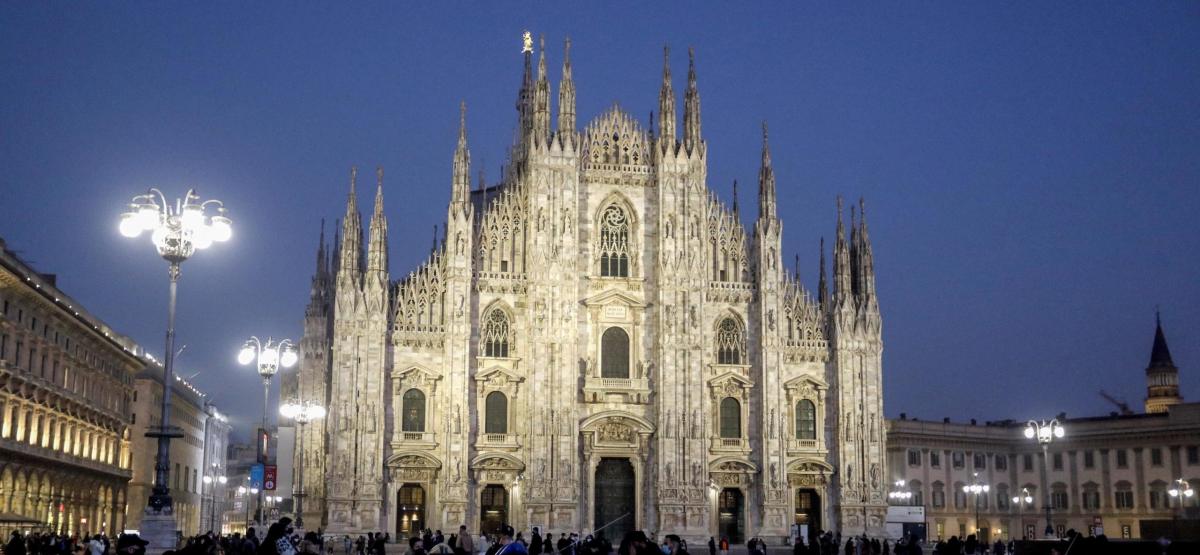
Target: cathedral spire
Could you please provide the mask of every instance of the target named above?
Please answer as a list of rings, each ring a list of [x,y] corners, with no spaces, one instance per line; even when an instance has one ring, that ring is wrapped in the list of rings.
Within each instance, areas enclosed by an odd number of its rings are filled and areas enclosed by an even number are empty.
[[[829,300],[829,292],[826,277],[826,260],[824,246],[824,239],[822,235],[820,239],[819,274],[818,297],[822,311],[828,310]]]
[[[676,138],[675,126],[676,122],[675,99],[673,91],[669,60],[670,46],[664,46],[664,61],[662,79],[659,98],[659,124],[658,135],[660,139],[666,141],[668,145],[673,145]]]
[[[339,273],[345,273],[349,275],[357,274],[361,270],[362,247],[362,237],[361,216],[357,208],[356,187],[357,167],[353,167],[351,172],[350,185],[345,216],[342,223],[342,234],[340,246],[340,259]]]
[[[460,123],[457,144],[453,159],[452,193],[451,202],[452,209],[465,210],[469,204],[470,188],[470,153],[468,149],[465,123],[466,107],[465,101],[460,103]]]
[[[864,199],[860,196],[859,205],[859,212],[860,220],[858,234],[858,247],[857,251],[859,268],[857,273],[859,277],[859,292],[868,306],[874,306],[877,301],[875,297],[875,277],[873,263],[873,254],[868,234]]]
[[[733,199],[732,204],[732,211],[736,219],[738,219],[739,211],[738,196],[738,183],[736,179],[733,181],[732,192]]]
[[[834,299],[840,307],[852,301],[851,267],[849,247],[846,240],[845,228],[842,217],[843,209],[843,202],[841,196],[837,197],[837,218],[836,239],[834,247],[833,273],[834,289]]]
[[[689,48],[689,60],[688,83],[685,95],[684,134],[684,144],[686,149],[691,152],[698,148],[702,141],[701,132],[700,99],[697,84],[694,59],[694,48]]]
[[[759,177],[759,219],[773,221],[777,218],[775,177],[773,171],[768,142],[768,133],[766,121],[762,125],[763,136],[761,162]]]
[[[369,245],[367,263],[367,272],[373,274],[386,274],[388,269],[387,260],[387,224],[383,209],[383,167],[377,167],[377,186],[373,212],[369,227]]]
[[[544,34],[539,39],[539,44],[537,78],[534,97],[534,133],[537,138],[538,142],[545,142],[550,135],[550,87],[547,76]]]
[[[560,135],[568,135],[574,133],[576,124],[576,115],[575,110],[576,96],[570,60],[570,54],[571,42],[568,36],[564,42],[564,57],[562,69],[562,77],[559,87],[559,98],[558,131]]]
[[[321,218],[318,248],[316,258],[316,267],[315,276],[324,276],[328,271],[328,265],[326,249],[325,234],[325,219]]]
[[[532,74],[532,40],[530,31],[525,31],[523,35],[523,51],[524,68],[522,82],[516,106],[519,116],[518,144],[526,144],[528,135],[533,127],[533,104],[534,86]]]

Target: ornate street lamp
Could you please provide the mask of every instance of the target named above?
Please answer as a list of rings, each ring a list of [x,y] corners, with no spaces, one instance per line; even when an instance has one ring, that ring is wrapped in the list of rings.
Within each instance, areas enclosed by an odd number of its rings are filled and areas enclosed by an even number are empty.
[[[898,505],[902,504],[907,505],[913,497],[913,493],[907,490],[907,483],[903,480],[897,480],[894,485],[897,489],[889,492],[888,497]]]
[[[1177,527],[1178,513],[1182,513],[1184,509],[1184,502],[1185,498],[1191,498],[1195,493],[1189,482],[1180,477],[1174,481],[1175,486],[1166,492],[1172,497],[1178,499],[1178,512],[1173,515],[1173,531],[1174,539],[1178,539],[1178,532]]]
[[[1054,439],[1062,439],[1065,435],[1065,429],[1056,419],[1052,419],[1048,422],[1029,420],[1023,434],[1027,439],[1036,439],[1040,443],[1043,453],[1043,473],[1046,477],[1047,484],[1049,483],[1048,468],[1048,447]],[[1046,487],[1045,497],[1046,523],[1045,534],[1047,538],[1053,536],[1054,532],[1051,520],[1052,505],[1049,488]]]
[[[1027,488],[1023,487],[1020,495],[1012,497],[1012,502],[1018,505],[1019,511],[1019,521],[1021,524],[1021,531],[1023,539],[1030,539],[1025,537],[1025,534],[1023,518],[1023,509],[1033,503],[1033,498],[1030,494]]]
[[[237,357],[239,364],[246,365],[256,363],[258,374],[263,378],[264,398],[262,421],[262,432],[267,431],[270,380],[278,371],[279,367],[289,368],[297,363],[298,357],[297,351],[290,340],[284,339],[276,342],[270,337],[264,342],[253,336],[244,343]],[[258,446],[258,462],[265,465],[267,458],[267,448],[261,433],[257,440]],[[260,496],[257,522],[264,522],[262,511],[262,500]]]
[[[296,528],[303,529],[303,501],[305,494],[304,488],[303,459],[305,448],[304,442],[305,436],[305,427],[310,421],[322,418],[327,414],[325,408],[316,402],[293,399],[280,407],[281,415],[292,420],[300,426],[300,455],[295,461],[298,477],[298,486],[293,486],[293,497],[295,501],[295,518]]]
[[[193,189],[189,189],[183,198],[171,205],[160,190],[152,187],[147,193],[133,197],[129,210],[122,214],[118,228],[121,234],[129,238],[135,238],[148,231],[157,251],[169,264],[169,296],[165,356],[163,367],[163,388],[159,426],[151,428],[145,435],[158,440],[155,464],[155,481],[147,506],[156,513],[174,514],[169,486],[169,446],[171,438],[184,437],[180,429],[170,426],[171,393],[174,380],[173,372],[176,299],[181,264],[198,250],[206,249],[214,243],[227,241],[232,235],[231,222],[221,201],[215,200],[202,201]],[[206,207],[216,205],[216,213],[210,216],[206,214]]]
[[[204,484],[209,487],[210,507],[210,517],[209,530],[213,529],[215,525],[216,487],[217,484],[223,485],[227,483],[228,478],[224,475],[210,475],[206,474],[202,479]],[[215,533],[221,534],[221,530],[218,526]]]
[[[975,503],[975,519],[977,540],[980,531],[979,522],[979,498],[980,494],[989,492],[990,486],[980,480],[978,472],[973,472],[973,483],[969,485],[964,485],[962,489],[964,493],[973,494]]]

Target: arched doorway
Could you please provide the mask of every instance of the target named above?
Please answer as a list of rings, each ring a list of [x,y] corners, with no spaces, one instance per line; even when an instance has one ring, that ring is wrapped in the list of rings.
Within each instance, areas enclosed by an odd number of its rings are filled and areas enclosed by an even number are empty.
[[[723,488],[720,493],[718,500],[718,529],[721,536],[727,538],[731,544],[739,544],[744,541],[743,532],[745,527],[744,518],[744,498],[741,490],[734,488]]]
[[[481,515],[480,522],[483,533],[491,535],[497,533],[502,525],[508,523],[508,494],[503,485],[491,484],[483,488],[480,501]]]
[[[396,529],[398,535],[410,536],[419,534],[426,524],[425,511],[426,500],[425,491],[421,485],[408,483],[400,487],[397,493]]]
[[[802,527],[807,526],[807,536],[811,536],[821,529],[821,502],[819,493],[813,489],[797,489],[795,501],[795,524]]]
[[[595,490],[594,529],[601,530],[605,538],[616,543],[628,532],[634,529],[636,521],[636,484],[633,466],[627,458],[602,458],[596,469],[594,485]]]

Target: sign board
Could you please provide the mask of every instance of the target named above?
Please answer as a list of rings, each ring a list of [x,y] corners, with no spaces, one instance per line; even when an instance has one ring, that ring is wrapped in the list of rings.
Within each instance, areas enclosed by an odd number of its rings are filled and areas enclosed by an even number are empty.
[[[277,475],[277,465],[266,465],[264,471],[263,490],[272,491],[276,489]]]
[[[264,464],[253,464],[250,469],[250,488],[262,489],[264,476]]]

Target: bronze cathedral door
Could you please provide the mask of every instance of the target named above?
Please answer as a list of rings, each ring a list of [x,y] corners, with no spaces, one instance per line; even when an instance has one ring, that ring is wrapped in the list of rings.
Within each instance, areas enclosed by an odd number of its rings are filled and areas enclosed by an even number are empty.
[[[593,527],[615,544],[623,538],[625,533],[634,529],[636,516],[636,486],[633,466],[628,459],[618,458],[603,458],[598,465],[595,474],[594,488],[595,510]]]

